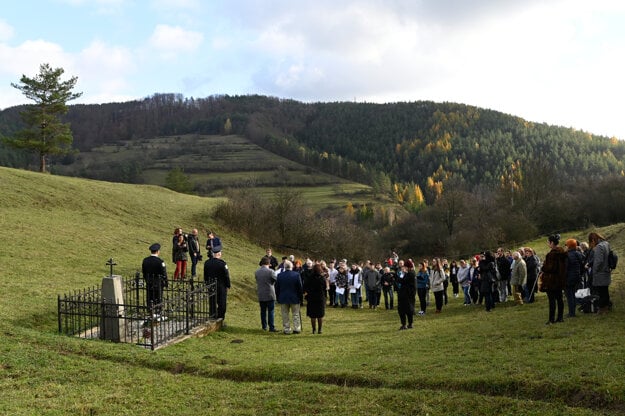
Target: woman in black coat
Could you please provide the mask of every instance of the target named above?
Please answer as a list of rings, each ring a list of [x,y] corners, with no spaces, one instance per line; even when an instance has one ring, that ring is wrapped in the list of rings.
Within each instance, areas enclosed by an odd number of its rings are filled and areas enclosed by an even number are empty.
[[[526,291],[526,296],[525,303],[534,303],[535,294],[537,290],[537,286],[536,282],[539,270],[539,261],[532,248],[526,247],[524,250],[524,260],[526,263],[527,268]]]
[[[307,301],[307,316],[311,319],[312,331],[313,334],[317,333],[321,335],[322,331],[323,319],[325,315],[326,294],[328,289],[326,272],[321,264],[315,264],[312,268],[312,272],[305,274],[304,284],[303,288],[304,292],[304,296]]]
[[[479,261],[480,294],[484,299],[486,312],[489,312],[495,307],[492,293],[494,284],[497,280],[496,275],[496,271],[495,258],[491,251],[486,251]]]
[[[409,259],[405,263],[404,267],[397,272],[395,281],[395,285],[397,293],[398,304],[398,313],[400,317],[401,325],[400,330],[410,329],[413,328],[413,319],[415,310],[416,292],[416,275],[413,261]]]

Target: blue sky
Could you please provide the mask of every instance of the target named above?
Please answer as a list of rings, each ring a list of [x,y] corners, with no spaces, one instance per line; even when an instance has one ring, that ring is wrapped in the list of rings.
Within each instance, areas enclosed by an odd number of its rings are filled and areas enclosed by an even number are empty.
[[[17,83],[22,75],[35,76],[41,62],[65,69],[67,77],[78,76],[76,90],[84,93],[75,103],[98,103],[138,99],[157,93],[180,93],[187,97],[204,97],[215,94],[260,94],[306,101],[352,101],[385,102],[426,100],[458,102],[497,110],[524,118],[625,139],[625,124],[623,115],[625,44],[625,3],[618,0],[434,0],[224,0],[27,0],[6,2],[0,11],[0,109],[28,102],[10,83]]]

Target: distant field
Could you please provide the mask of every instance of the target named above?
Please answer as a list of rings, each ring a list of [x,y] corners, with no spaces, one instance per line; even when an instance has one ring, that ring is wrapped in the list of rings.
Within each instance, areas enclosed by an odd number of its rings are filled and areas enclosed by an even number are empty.
[[[110,180],[111,171],[122,170],[132,171],[131,166],[140,167],[140,172],[133,182],[164,186],[168,172],[175,168],[182,168],[196,188],[196,192],[204,196],[222,196],[225,189],[245,187],[258,194],[270,197],[278,189],[287,187],[303,194],[305,200],[317,209],[345,207],[349,202],[356,207],[365,204],[369,206],[390,205],[389,201],[373,195],[369,186],[344,180],[297,163],[264,150],[243,137],[234,135],[223,136],[191,135],[182,135],[123,141],[116,144],[105,145],[78,154],[74,163],[66,166],[56,165],[53,170],[57,173],[72,176],[86,176]]]

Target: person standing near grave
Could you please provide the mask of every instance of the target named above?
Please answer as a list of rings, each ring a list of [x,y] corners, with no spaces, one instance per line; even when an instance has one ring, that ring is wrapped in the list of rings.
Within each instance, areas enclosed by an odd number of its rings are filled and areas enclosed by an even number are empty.
[[[146,284],[146,298],[147,306],[150,310],[150,314],[153,315],[160,314],[160,310],[162,301],[162,296],[163,288],[168,286],[166,267],[165,263],[160,257],[160,249],[161,247],[159,243],[154,243],[149,248],[151,255],[145,258],[142,263],[142,270],[143,278]],[[152,310],[155,306],[157,309]]]
[[[198,230],[193,228],[192,233],[188,235],[188,239],[187,243],[189,256],[191,260],[191,272],[192,278],[197,278],[197,264],[202,258],[200,249],[200,245],[198,239]]]
[[[174,274],[174,280],[181,280],[185,278],[186,272],[186,267],[188,259],[187,252],[188,254],[188,246],[187,241],[183,233],[179,233],[177,237],[177,241],[174,247],[174,259],[176,266]]]
[[[227,305],[227,293],[231,286],[228,266],[224,260],[222,260],[222,254],[221,250],[217,251],[217,249],[213,247],[213,256],[204,263],[204,280],[206,284],[216,283],[216,298],[211,298],[209,309],[210,316],[215,318],[225,320],[225,316]]]
[[[261,324],[263,331],[276,332],[274,321],[274,314],[276,295],[274,286],[277,279],[276,274],[270,267],[269,259],[263,258],[261,261],[260,267],[255,271],[255,278],[257,286],[257,294],[260,308]]]
[[[207,234],[208,238],[206,244],[207,255],[209,258],[213,256],[213,252],[216,251],[221,251],[222,249],[222,244],[219,237],[216,236],[213,231],[209,230],[208,229]]]

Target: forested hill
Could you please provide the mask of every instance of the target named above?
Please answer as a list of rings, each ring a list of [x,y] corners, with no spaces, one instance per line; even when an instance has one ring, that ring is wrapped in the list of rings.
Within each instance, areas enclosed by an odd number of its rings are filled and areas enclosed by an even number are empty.
[[[546,165],[560,174],[590,177],[598,175],[624,174],[625,143],[613,138],[602,137],[568,128],[538,124],[495,111],[454,103],[417,102],[382,104],[342,102],[334,103],[306,103],[261,96],[213,96],[201,99],[186,98],[176,94],[157,94],[144,100],[96,105],[72,105],[66,119],[70,122],[74,136],[74,147],[84,151],[103,144],[168,135],[230,133],[243,135],[270,151],[342,177],[387,188],[393,183],[413,183],[423,188],[453,176],[469,184],[494,184],[515,170],[527,170],[535,163]],[[0,112],[0,134],[9,135],[20,128],[19,107],[13,107]],[[2,147],[0,164],[17,167],[24,159],[14,152]]]

